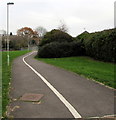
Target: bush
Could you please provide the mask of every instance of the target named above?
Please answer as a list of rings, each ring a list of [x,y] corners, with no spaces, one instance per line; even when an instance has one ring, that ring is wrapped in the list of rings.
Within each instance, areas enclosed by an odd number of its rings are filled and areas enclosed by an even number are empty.
[[[84,53],[84,51],[80,44],[79,44],[76,42],[61,42],[63,43],[55,42],[51,42],[53,43],[49,43],[40,48],[39,53],[38,51],[38,56],[44,58],[54,58],[65,57],[74,56],[83,55]]]
[[[103,31],[90,34],[88,37],[87,36],[85,40],[84,38],[83,44],[85,48],[86,52],[86,56],[87,55],[96,59],[109,62],[113,62],[115,61],[116,45],[116,29],[110,29],[112,30],[107,30]]]
[[[86,32],[86,31],[75,38],[75,42],[72,37],[66,33],[63,32],[58,30],[52,30],[52,31],[47,33],[44,37],[42,41],[40,42],[39,47],[40,48],[39,53],[39,57],[50,57],[48,58],[55,57],[64,57],[73,56],[86,55],[94,58],[95,59],[96,59],[108,62],[116,62],[115,60],[116,60],[115,54],[116,52],[116,27],[115,29],[105,30],[100,32],[90,33]]]
[[[79,43],[75,41],[70,43],[72,51],[71,57],[72,56],[81,56],[85,55],[85,48],[84,48],[82,43]]]
[[[52,31],[47,33],[39,44],[39,50],[38,55],[39,57],[50,58],[66,57],[80,55],[84,53],[80,43],[75,42],[77,41],[74,42],[73,36],[72,38],[69,34],[68,34],[59,30],[52,30]]]
[[[86,31],[76,37],[75,40],[80,43],[84,43],[82,42],[91,34]]]
[[[51,42],[60,42],[58,43],[67,42],[72,42],[73,40],[73,38],[68,34],[59,30],[52,30],[51,32],[47,32],[43,39],[40,41],[39,46],[42,46]]]

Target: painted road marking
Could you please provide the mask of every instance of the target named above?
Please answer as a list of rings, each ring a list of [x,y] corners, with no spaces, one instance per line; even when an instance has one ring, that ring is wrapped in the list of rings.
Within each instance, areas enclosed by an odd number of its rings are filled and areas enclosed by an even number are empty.
[[[43,76],[39,73],[30,65],[25,61],[25,57],[26,58],[35,52],[37,51],[35,51],[29,54],[24,57],[23,56],[23,61],[35,74],[40,77],[45,84],[52,90],[57,97],[61,100],[71,113],[74,117],[75,118],[83,118],[81,116],[71,104],[63,97],[64,96],[57,91],[59,90],[55,90],[57,89],[53,87]]]

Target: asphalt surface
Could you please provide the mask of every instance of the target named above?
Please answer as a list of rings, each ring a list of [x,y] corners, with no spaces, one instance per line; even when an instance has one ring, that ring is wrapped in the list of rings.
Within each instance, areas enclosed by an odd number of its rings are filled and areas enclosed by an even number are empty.
[[[26,58],[25,57],[25,61],[30,65],[39,73],[44,77],[46,78],[48,82],[52,84],[65,98],[78,112],[83,118],[94,117],[100,117],[108,115],[113,115],[114,113],[114,90],[110,89],[91,80],[87,80],[87,79],[76,74],[57,67],[52,66],[34,59],[35,54],[37,53],[34,53]],[[12,100],[10,104],[10,108],[8,111],[8,115],[9,117],[20,118],[74,118],[74,117],[68,109],[61,101],[51,90],[28,66],[26,66],[22,59],[25,55],[14,60],[12,70],[12,76],[11,89],[10,96]],[[20,100],[19,98],[26,93],[32,93],[43,94],[44,96],[38,104],[31,102],[25,102]]]

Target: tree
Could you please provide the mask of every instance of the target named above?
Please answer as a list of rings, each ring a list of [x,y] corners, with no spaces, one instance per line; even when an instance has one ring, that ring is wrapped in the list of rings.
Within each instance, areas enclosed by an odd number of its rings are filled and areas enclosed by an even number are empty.
[[[25,27],[23,28],[22,28],[17,31],[17,35],[21,36],[25,36],[26,35],[30,36],[30,37],[34,35],[34,31],[30,28],[29,27]]]
[[[68,32],[68,28],[66,24],[62,21],[60,21],[60,25],[58,27],[59,30],[63,32],[67,32],[66,33]]]
[[[43,38],[43,37],[46,33],[47,31],[44,27],[40,26],[35,29],[35,30],[38,34],[39,38]]]
[[[17,35],[19,36],[23,36],[24,37],[26,42],[28,46],[28,49],[30,49],[30,45],[33,45],[31,44],[33,40],[38,41],[34,39],[38,38],[37,37],[37,32],[32,30],[32,29],[28,27],[23,27],[25,28],[22,28],[17,31]],[[36,41],[35,43],[37,43]]]

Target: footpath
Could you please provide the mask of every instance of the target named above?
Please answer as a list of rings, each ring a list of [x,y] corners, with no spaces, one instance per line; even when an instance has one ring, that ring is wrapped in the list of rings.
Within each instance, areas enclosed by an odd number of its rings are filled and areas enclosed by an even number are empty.
[[[114,90],[110,89],[91,80],[87,80],[87,79],[76,74],[47,64],[34,59],[36,52],[32,53],[34,54],[29,55],[30,53],[27,54],[18,58],[13,62],[12,73],[12,79],[10,96],[11,98],[11,102],[8,109],[7,113],[9,117],[18,118],[76,118],[74,117],[80,118],[101,117],[109,115],[114,115]],[[36,75],[39,73],[40,76]],[[34,95],[38,95],[39,96],[34,96]],[[35,100],[38,99],[38,101]],[[29,67],[31,66],[32,68]],[[33,71],[35,70],[36,72]],[[30,95],[32,96],[27,96]]]

